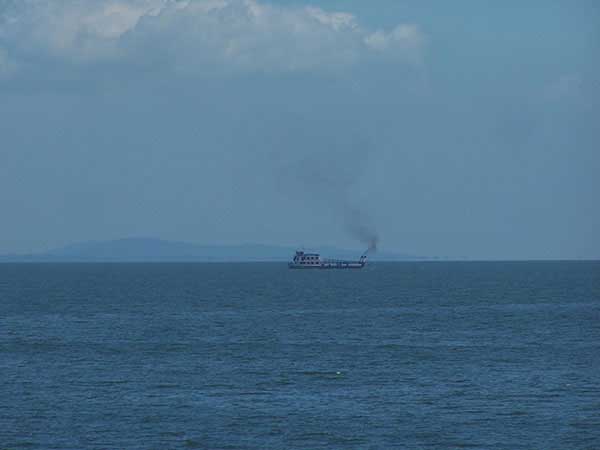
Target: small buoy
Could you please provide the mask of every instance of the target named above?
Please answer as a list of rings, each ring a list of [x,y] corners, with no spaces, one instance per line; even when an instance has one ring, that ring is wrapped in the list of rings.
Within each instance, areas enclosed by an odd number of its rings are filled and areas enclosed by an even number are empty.
[[[336,374],[339,375],[342,373],[339,371],[337,371]]]

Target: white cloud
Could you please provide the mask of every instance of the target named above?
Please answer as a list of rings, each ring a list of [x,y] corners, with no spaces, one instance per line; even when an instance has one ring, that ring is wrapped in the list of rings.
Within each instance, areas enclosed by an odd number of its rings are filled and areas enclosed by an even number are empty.
[[[328,13],[319,8],[311,7],[307,7],[306,12],[322,24],[332,28],[336,31],[339,31],[345,29],[352,29],[356,30],[358,26],[355,18],[352,14],[339,12],[332,13]]]
[[[408,62],[416,61],[422,50],[423,36],[416,25],[400,25],[390,32],[366,30],[359,26],[355,15],[343,12],[330,12],[314,7],[283,7],[251,0],[13,0],[10,8],[0,12],[0,40],[17,61],[22,57],[30,61],[49,58],[63,63],[76,64],[111,61],[126,64],[130,62],[159,61],[178,70],[201,71],[208,67],[223,66],[234,69],[257,71],[289,71],[339,68],[358,63],[369,54],[380,54],[399,56]]]
[[[390,54],[394,56],[398,56],[417,63],[421,60],[423,48],[425,41],[424,35],[416,25],[408,24],[403,24],[398,26],[390,32],[379,30],[366,36],[364,40],[365,44],[373,51]]]

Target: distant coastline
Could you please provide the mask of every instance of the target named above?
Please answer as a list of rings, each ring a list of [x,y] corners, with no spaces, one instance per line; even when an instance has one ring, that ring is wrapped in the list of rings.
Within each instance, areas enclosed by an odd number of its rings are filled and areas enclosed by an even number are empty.
[[[288,261],[296,249],[292,247],[255,244],[233,245],[205,245],[152,238],[126,238],[114,240],[81,242],[45,252],[26,254],[14,254],[0,255],[0,262],[153,262],[269,262]],[[372,255],[371,260],[376,261],[425,261],[434,259],[424,257],[381,251]],[[328,257],[345,258],[356,257],[362,250],[350,250],[324,246],[316,249]]]

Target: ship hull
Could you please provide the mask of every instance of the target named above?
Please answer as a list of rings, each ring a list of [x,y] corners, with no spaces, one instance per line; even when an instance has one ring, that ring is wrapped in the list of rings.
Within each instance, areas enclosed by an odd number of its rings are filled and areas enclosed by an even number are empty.
[[[340,263],[326,264],[328,263],[317,265],[299,264],[289,263],[288,266],[291,269],[297,269],[306,270],[310,269],[315,270],[326,270],[339,269],[337,270],[346,269],[362,269],[364,266],[364,264],[358,263]]]

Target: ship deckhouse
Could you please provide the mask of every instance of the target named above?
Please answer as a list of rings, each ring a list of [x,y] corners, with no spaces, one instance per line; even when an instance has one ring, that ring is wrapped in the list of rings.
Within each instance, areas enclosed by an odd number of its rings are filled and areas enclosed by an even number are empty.
[[[293,263],[301,266],[305,266],[309,267],[313,266],[317,267],[321,264],[320,255],[317,253],[306,253],[303,251],[296,251],[295,255],[293,259]]]

